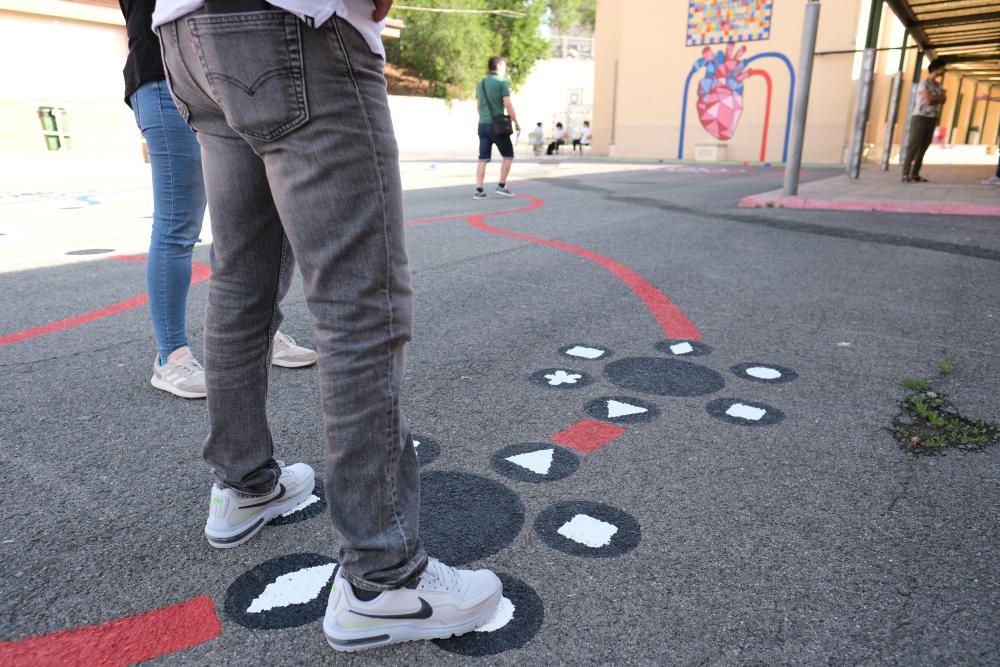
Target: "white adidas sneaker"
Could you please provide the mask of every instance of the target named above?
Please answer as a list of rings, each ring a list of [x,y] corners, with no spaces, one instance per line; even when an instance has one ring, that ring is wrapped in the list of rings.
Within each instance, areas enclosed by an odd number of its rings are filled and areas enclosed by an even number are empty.
[[[268,494],[257,496],[243,494],[215,483],[212,487],[209,515],[205,528],[205,534],[209,543],[214,547],[222,549],[235,547],[247,541],[272,519],[294,508],[308,499],[315,486],[315,475],[313,469],[305,463],[298,463],[288,466],[278,462],[281,467],[281,475],[274,489]]]
[[[323,624],[324,633],[330,646],[339,651],[355,651],[404,641],[446,638],[467,633],[487,623],[495,613],[502,596],[502,583],[494,573],[488,570],[458,570],[431,558],[417,582],[411,587],[382,592],[370,601],[361,601],[354,594],[351,584],[339,568],[333,583]]]
[[[206,398],[206,390],[204,369],[191,352],[188,346],[176,350],[170,354],[162,366],[158,354],[153,364],[152,386],[180,397],[190,399]]]
[[[314,350],[298,345],[292,337],[278,331],[275,336],[272,351],[272,365],[290,368],[297,368],[309,366],[315,364],[317,360],[317,354]]]

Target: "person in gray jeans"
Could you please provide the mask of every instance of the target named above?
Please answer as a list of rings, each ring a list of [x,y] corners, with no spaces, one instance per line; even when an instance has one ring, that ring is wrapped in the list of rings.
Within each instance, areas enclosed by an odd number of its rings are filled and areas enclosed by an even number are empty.
[[[355,650],[406,640],[445,637],[470,631],[489,621],[501,601],[502,583],[490,570],[456,570],[426,555],[419,536],[419,471],[413,440],[400,407],[405,345],[411,337],[412,297],[404,237],[398,154],[388,106],[379,33],[390,2],[331,0],[325,14],[309,17],[303,12],[325,3],[297,0],[207,0],[159,0],[152,22],[160,37],[167,79],[178,110],[197,133],[201,147],[213,237],[212,268],[205,327],[204,359],[210,427],[203,454],[215,474],[206,533],[209,543],[223,549],[244,543],[273,518],[308,498],[314,483],[313,469],[302,463],[286,466],[277,460],[265,412],[269,349],[282,317],[277,305],[289,287],[293,255],[301,270],[307,304],[314,318],[327,453],[326,495],[340,552],[324,623],[325,638],[337,650]]]

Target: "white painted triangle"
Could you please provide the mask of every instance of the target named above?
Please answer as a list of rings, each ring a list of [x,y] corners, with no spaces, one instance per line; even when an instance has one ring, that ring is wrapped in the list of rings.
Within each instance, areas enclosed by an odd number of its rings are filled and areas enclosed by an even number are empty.
[[[307,603],[318,597],[334,573],[335,562],[323,565],[310,567],[280,576],[273,582],[267,585],[262,593],[254,599],[248,608],[246,613],[258,613],[278,607]]]
[[[608,418],[614,418],[648,412],[648,409],[614,400],[607,400]]]
[[[540,475],[547,475],[553,462],[554,450],[550,448],[548,449],[525,453],[505,458],[510,462],[532,471]]]

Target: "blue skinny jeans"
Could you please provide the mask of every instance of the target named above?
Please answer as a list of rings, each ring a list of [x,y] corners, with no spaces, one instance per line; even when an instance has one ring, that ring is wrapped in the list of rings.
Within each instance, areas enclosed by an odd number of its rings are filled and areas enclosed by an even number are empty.
[[[153,224],[148,256],[146,276],[151,318],[160,358],[165,360],[170,353],[188,344],[186,333],[186,305],[192,270],[192,252],[201,231],[206,205],[206,198],[199,144],[194,133],[181,117],[169,92],[166,81],[147,81],[133,93],[130,100],[137,124],[146,141],[152,170],[153,192]]]

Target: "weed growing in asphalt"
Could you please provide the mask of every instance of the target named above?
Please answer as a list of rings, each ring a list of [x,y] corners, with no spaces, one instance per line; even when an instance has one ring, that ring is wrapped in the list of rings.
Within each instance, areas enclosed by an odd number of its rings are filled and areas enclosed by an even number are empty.
[[[944,449],[951,448],[967,451],[978,451],[1000,440],[1000,430],[994,425],[982,420],[974,421],[963,417],[945,395],[931,390],[931,380],[909,377],[903,379],[899,385],[910,392],[901,403],[901,411],[893,421],[893,433],[902,448],[912,455],[939,453]],[[938,363],[938,371],[943,376],[950,374],[956,369],[953,361],[945,359]]]
[[[916,392],[923,392],[930,389],[930,384],[926,379],[907,377],[902,380],[900,384],[905,389]]]

